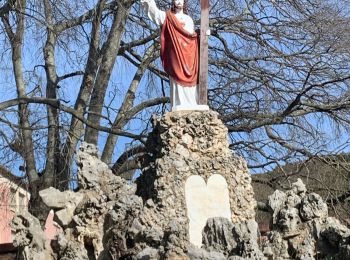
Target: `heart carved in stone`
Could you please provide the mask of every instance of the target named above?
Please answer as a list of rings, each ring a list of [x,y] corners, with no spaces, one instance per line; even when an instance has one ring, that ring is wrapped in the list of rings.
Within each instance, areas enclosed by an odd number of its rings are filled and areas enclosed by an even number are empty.
[[[202,231],[207,221],[207,219],[215,217],[225,217],[231,221],[231,211],[230,207],[228,186],[224,176],[217,174],[213,174],[208,180],[207,185],[201,176],[197,175],[192,175],[186,180],[185,187],[185,192],[187,211],[187,215],[189,219],[189,238],[191,243],[199,247],[202,245]]]

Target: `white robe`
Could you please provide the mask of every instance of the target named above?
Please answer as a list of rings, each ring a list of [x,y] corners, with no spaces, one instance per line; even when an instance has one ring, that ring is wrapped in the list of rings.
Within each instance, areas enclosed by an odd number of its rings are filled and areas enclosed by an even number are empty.
[[[198,104],[198,86],[184,86],[178,83],[171,77],[169,77],[170,81],[170,96],[172,111],[185,110],[209,110],[208,106]],[[154,0],[141,0],[141,3],[146,12],[148,16],[153,22],[159,26],[163,24],[166,18],[166,12],[159,10]],[[180,22],[184,24],[184,29],[190,33],[194,33],[194,24],[192,18],[187,15],[183,13],[176,13],[175,15]]]

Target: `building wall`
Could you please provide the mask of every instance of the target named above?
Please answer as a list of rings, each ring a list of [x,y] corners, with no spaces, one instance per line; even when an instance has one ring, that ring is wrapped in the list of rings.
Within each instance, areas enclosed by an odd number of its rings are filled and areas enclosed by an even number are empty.
[[[13,216],[22,212],[28,210],[30,195],[27,190],[26,190],[8,178],[1,176],[1,167],[0,170],[0,233],[0,249],[2,245],[11,244],[13,243],[10,224],[12,220]],[[58,234],[62,232],[62,228],[58,224],[53,221],[54,213],[52,209],[47,218],[44,229],[44,232],[48,240],[56,239],[55,238]],[[4,259],[2,255],[0,255],[0,260]]]
[[[28,210],[28,204],[30,196],[28,192],[24,189],[8,179],[0,176],[0,204],[1,202],[0,209],[0,244],[12,243],[11,230],[9,225],[14,215],[26,210]]]
[[[12,243],[11,234],[11,230],[9,224],[13,216],[13,212],[10,207],[10,190],[6,184],[4,183],[0,183],[0,201],[1,205],[0,212],[0,244],[3,244]]]

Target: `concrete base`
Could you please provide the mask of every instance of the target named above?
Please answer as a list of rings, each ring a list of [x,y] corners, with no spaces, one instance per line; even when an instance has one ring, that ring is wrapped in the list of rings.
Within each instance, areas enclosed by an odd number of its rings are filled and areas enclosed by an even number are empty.
[[[193,106],[189,105],[180,105],[172,107],[172,111],[182,111],[186,110],[189,111],[193,110],[200,111],[208,111],[209,109],[210,108],[206,105],[197,105]]]

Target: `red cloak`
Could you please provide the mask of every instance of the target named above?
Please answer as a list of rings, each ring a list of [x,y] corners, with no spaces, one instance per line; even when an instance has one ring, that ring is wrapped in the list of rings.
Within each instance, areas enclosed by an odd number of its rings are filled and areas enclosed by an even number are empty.
[[[176,17],[171,11],[166,11],[166,18],[162,26],[161,37],[161,53],[160,51],[161,58],[165,72],[170,76],[178,83],[184,86],[195,86],[198,81],[198,63],[199,59],[198,50],[198,39],[196,31],[192,34],[185,30],[182,25]]]

